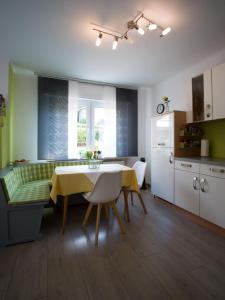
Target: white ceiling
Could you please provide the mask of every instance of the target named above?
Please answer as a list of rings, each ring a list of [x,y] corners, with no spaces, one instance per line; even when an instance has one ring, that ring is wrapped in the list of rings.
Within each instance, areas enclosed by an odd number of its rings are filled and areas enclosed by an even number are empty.
[[[131,86],[149,86],[195,63],[213,53],[225,47],[225,0],[219,0],[100,0],[0,0],[0,37],[1,51],[5,52],[13,62],[38,72],[58,75]],[[159,32],[148,32],[142,37],[136,31],[131,33],[128,42],[124,41],[120,42],[116,51],[111,50],[112,41],[108,38],[104,39],[102,45],[98,49],[95,45],[96,33],[91,30],[91,22],[104,25],[117,31],[123,31],[128,20],[135,16],[138,11],[141,11],[164,27],[171,26],[173,31],[165,38],[159,38]]]

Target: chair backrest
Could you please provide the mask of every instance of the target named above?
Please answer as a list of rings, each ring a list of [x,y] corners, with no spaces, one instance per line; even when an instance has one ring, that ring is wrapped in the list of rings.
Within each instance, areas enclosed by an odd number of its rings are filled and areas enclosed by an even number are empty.
[[[144,180],[147,164],[146,162],[137,161],[137,163],[136,161],[132,168],[135,170],[137,178],[139,189],[142,185]]]
[[[95,185],[93,190],[87,199],[89,201],[95,203],[104,203],[109,202],[114,200],[119,196],[121,188],[122,182],[122,172],[120,171],[118,172],[107,172],[100,175]]]

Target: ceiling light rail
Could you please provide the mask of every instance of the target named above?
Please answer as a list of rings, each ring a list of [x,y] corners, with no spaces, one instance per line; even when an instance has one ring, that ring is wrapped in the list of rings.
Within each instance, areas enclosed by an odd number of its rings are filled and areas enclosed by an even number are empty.
[[[147,29],[150,31],[156,30],[156,29],[160,30],[160,37],[164,37],[165,36],[171,31],[171,27],[168,27],[164,28],[155,22],[144,15],[144,13],[140,12],[133,18],[133,19],[127,22],[127,28],[125,32],[120,34],[113,33],[111,32],[107,29],[102,26],[98,25],[92,29],[97,32],[98,32],[98,35],[96,41],[96,46],[98,47],[100,46],[102,41],[103,35],[105,35],[113,37],[113,41],[112,48],[115,51],[118,45],[118,41],[124,39],[128,40],[128,32],[134,29],[141,35],[145,35],[145,30],[137,23],[141,20],[144,20],[148,22]]]

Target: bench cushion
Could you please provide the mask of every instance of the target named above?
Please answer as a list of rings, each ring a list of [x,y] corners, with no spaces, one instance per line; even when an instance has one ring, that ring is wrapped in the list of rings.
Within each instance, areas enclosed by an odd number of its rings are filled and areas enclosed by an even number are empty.
[[[21,167],[21,171],[22,179],[24,184],[30,182],[37,180],[50,179],[51,179],[54,169],[54,163],[40,163],[36,164],[32,164]]]
[[[4,180],[3,180],[5,187],[6,192],[7,194],[7,198],[10,199],[17,189],[23,183],[22,181],[21,172],[21,168],[16,168],[8,172],[8,174],[4,176]]]
[[[16,204],[31,203],[36,202],[45,201],[50,199],[50,192],[49,185],[51,181],[47,179],[43,180],[39,180],[31,181],[18,187],[10,199],[9,204]]]

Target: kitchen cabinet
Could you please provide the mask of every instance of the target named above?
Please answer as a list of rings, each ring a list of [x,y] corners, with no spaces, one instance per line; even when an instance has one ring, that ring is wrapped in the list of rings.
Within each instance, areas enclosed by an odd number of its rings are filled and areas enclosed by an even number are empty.
[[[206,173],[200,175],[200,216],[205,219],[222,227],[225,228],[225,167],[221,167],[209,165],[205,165],[200,168],[201,173]]]
[[[225,167],[211,165],[209,164],[201,164],[185,161],[175,160],[175,199],[174,204],[207,220],[221,227],[225,228]]]
[[[199,168],[198,164],[194,163],[186,162],[175,161],[175,197],[174,201],[175,205],[176,205],[190,212],[198,215],[199,213],[199,173],[195,173],[196,171],[199,172]]]
[[[212,81],[213,99],[213,119],[218,119],[225,118],[225,64],[222,64],[212,68]]]
[[[211,69],[193,78],[192,79],[192,102],[193,116],[193,120],[194,122],[199,121],[212,120],[212,81]]]

